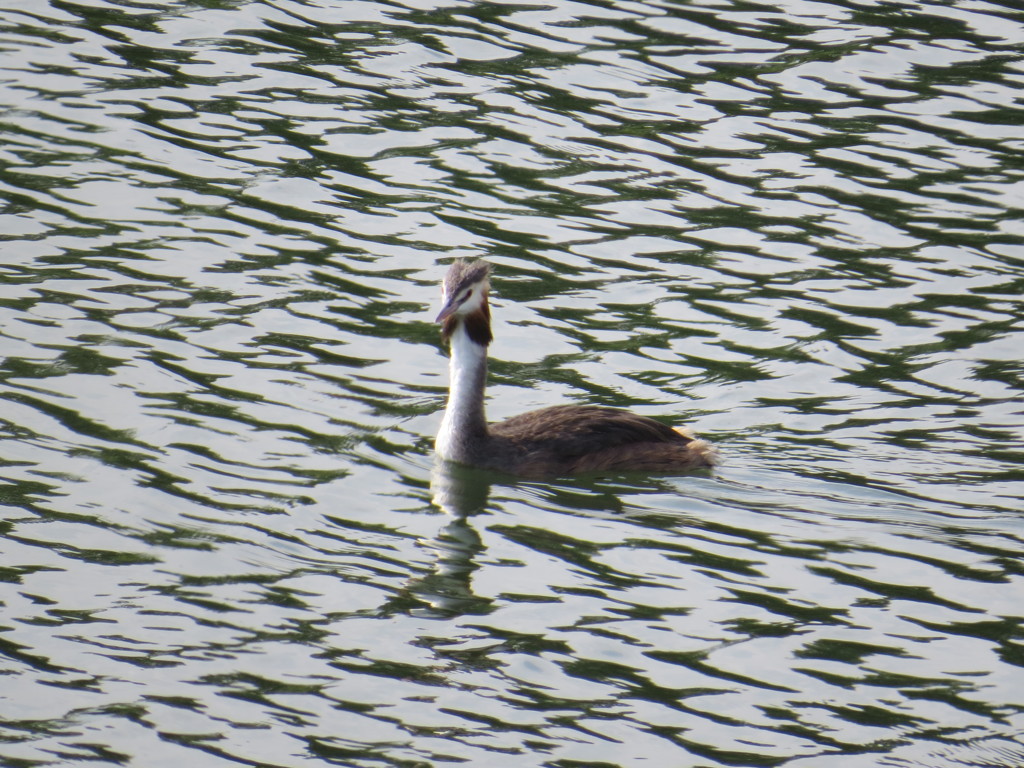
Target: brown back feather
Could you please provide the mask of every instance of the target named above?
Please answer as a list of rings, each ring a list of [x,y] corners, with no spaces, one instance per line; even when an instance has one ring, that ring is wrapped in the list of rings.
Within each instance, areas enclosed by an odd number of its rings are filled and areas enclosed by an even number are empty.
[[[488,346],[493,339],[490,323],[489,306],[485,299],[479,311],[464,316],[452,315],[445,320],[442,326],[442,339],[447,342],[460,323],[464,324],[471,340],[483,346]]]
[[[595,446],[607,447],[626,444],[646,442],[665,443],[687,441],[686,437],[670,427],[650,418],[611,408],[588,406],[565,405],[550,407],[525,413],[491,426],[492,433],[523,441],[542,441],[547,445],[557,446],[560,453],[574,455],[594,450]]]
[[[675,472],[700,468],[709,468],[715,465],[715,454],[710,445],[704,441],[695,439],[684,443],[660,444],[647,443],[628,446],[620,446],[586,454],[573,462],[562,471],[571,473],[601,471]]]
[[[546,475],[603,470],[639,470],[668,472],[710,466],[714,463],[714,454],[709,445],[650,418],[615,409],[585,406],[556,406],[522,414],[490,427],[491,436],[503,445],[508,453],[506,459],[517,466],[511,471],[528,475]]]

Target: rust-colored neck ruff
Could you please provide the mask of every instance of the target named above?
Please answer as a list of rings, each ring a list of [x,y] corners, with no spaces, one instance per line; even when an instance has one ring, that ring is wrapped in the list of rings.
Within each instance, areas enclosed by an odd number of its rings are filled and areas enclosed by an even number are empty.
[[[465,316],[453,315],[445,320],[442,330],[442,335],[445,342],[450,342],[456,330],[460,325],[464,327],[469,339],[473,342],[486,348],[493,339],[491,328],[489,306],[485,299],[477,311]]]

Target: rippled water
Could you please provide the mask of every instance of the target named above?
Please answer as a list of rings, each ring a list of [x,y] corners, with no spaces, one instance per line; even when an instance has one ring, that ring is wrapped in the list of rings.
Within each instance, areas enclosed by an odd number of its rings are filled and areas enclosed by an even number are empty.
[[[790,2],[359,0],[196,2],[17,0],[0,10],[0,475],[0,763],[6,766],[570,766],[1009,767],[1024,765],[1024,504],[1021,294],[1024,287],[1024,14],[1011,2]],[[432,441],[446,393],[446,362],[435,325],[439,280],[450,258],[486,256],[496,265],[490,418],[561,402],[611,404],[692,426],[719,446],[726,463],[712,474],[678,478],[614,476],[531,483],[433,465]]]

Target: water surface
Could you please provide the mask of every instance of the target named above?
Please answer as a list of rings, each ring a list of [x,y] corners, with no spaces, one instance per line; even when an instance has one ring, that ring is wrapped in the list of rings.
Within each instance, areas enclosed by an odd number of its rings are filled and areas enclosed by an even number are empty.
[[[0,10],[0,572],[0,761],[5,765],[182,766],[785,766],[789,768],[1000,768],[1024,764],[1024,487],[1021,300],[1024,283],[1024,14],[1009,2],[473,2],[458,0],[167,3],[21,0]],[[435,466],[431,445],[446,395],[446,360],[433,319],[446,263],[481,256],[495,264],[490,418],[563,402],[615,405],[692,427],[719,446],[725,463],[713,473],[680,478],[609,476],[535,482]]]

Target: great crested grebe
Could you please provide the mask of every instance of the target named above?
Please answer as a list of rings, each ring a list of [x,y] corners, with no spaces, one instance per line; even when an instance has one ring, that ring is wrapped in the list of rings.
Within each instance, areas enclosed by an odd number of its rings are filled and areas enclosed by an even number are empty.
[[[484,406],[487,366],[487,348],[492,339],[488,301],[490,263],[459,261],[452,263],[443,282],[443,307],[435,322],[442,323],[443,337],[450,342],[450,373],[449,398],[435,446],[440,457],[463,464],[526,476],[550,476],[602,470],[617,471],[679,472],[714,465],[715,457],[713,448],[684,429],[674,429],[653,419],[612,408],[570,405],[556,406],[527,412],[496,424],[487,425]]]

